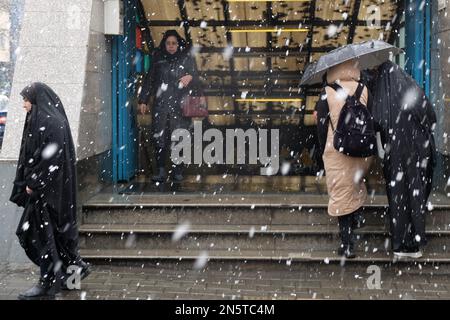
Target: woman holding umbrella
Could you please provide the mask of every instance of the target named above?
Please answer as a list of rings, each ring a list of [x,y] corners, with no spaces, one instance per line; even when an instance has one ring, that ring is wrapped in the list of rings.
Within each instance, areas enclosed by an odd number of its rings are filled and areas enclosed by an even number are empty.
[[[432,187],[432,178],[435,161],[435,150],[433,132],[436,121],[436,116],[431,105],[422,90],[412,78],[397,65],[389,61],[392,56],[402,51],[378,39],[357,44],[353,44],[339,48],[320,58],[318,62],[313,64],[308,67],[302,79],[302,84],[318,83],[326,70],[351,57],[358,59],[361,69],[370,69],[377,67],[376,71],[367,73],[373,95],[372,111],[374,120],[381,134],[381,138],[385,151],[383,158],[383,167],[389,205],[390,225],[392,240],[392,247],[395,257],[407,257],[418,258],[422,256],[421,248],[426,244],[425,228],[426,208],[427,201]],[[319,100],[317,108],[319,139],[324,137],[323,128],[327,118],[320,105],[324,103]]]
[[[331,216],[338,216],[342,243],[338,251],[339,255],[344,255],[349,258],[355,257],[354,248],[353,230],[359,225],[361,210],[367,196],[367,192],[364,182],[364,177],[369,168],[372,158],[368,156],[362,157],[352,157],[337,150],[333,142],[338,119],[341,111],[348,96],[354,96],[352,101],[370,108],[371,102],[370,93],[361,77],[360,70],[373,68],[388,60],[392,55],[401,52],[401,50],[380,40],[371,40],[359,43],[351,44],[335,49],[320,57],[318,61],[309,65],[302,77],[301,84],[312,84],[322,82],[324,88],[316,107],[319,148],[324,160],[329,201],[328,211]],[[335,82],[340,82],[337,88]],[[371,156],[376,152],[370,152]],[[362,112],[367,114],[366,109]]]
[[[421,249],[426,243],[425,229],[426,207],[428,198],[431,191],[433,171],[435,160],[435,147],[433,133],[436,121],[436,115],[430,103],[422,90],[413,79],[397,65],[387,60],[376,70],[373,85],[373,93],[374,97],[373,110],[374,119],[380,125],[381,138],[385,151],[383,162],[383,167],[389,204],[390,224],[392,243],[392,248],[396,257],[404,257],[419,258],[423,255]]]
[[[337,253],[348,258],[355,258],[354,247],[355,241],[353,231],[358,225],[360,212],[367,196],[367,190],[364,182],[364,178],[372,162],[372,157],[351,157],[340,152],[333,146],[334,130],[337,126],[340,113],[346,101],[347,96],[353,96],[366,106],[369,104],[369,91],[360,81],[360,73],[357,60],[352,59],[337,65],[329,69],[324,79],[328,85],[325,86],[316,105],[318,134],[319,142],[323,160],[325,167],[327,188],[329,196],[328,211],[329,215],[338,218],[341,239],[341,243]],[[333,84],[339,82],[340,89],[336,90]]]

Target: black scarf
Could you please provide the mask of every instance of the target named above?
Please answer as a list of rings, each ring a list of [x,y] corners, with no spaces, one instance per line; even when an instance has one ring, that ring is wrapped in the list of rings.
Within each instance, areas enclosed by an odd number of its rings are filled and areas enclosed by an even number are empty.
[[[187,49],[187,45],[185,40],[180,36],[176,30],[169,30],[165,32],[163,37],[158,48],[157,59],[163,59],[167,60],[171,62],[179,59],[186,53]],[[178,47],[177,51],[173,54],[170,54],[166,49],[166,40],[171,36],[173,36],[177,38],[178,43]]]
[[[69,162],[75,162],[75,151],[66,114],[64,108],[60,99],[52,89],[45,84],[41,83],[33,83],[22,90],[21,95],[32,103],[32,107],[31,111],[27,113],[23,133],[20,150],[18,165],[12,195],[10,200],[20,206],[24,206],[28,197],[25,190],[27,180],[30,181],[32,172],[36,171],[37,165],[42,159],[41,155],[45,137],[58,135],[63,143],[59,147],[61,148],[58,153],[68,157]]]

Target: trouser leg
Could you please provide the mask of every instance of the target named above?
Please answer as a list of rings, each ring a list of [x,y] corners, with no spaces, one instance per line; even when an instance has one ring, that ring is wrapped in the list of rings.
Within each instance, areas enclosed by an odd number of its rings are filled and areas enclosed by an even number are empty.
[[[342,216],[339,216],[338,219],[341,240],[343,245],[346,246],[351,246],[351,248],[354,244],[353,231],[353,213]]]
[[[169,131],[167,127],[168,117],[168,112],[165,110],[157,112],[155,111],[153,123],[154,127],[153,132],[153,137],[155,149],[155,156],[156,164],[158,169],[165,167],[166,160],[168,147],[167,142]]]
[[[47,208],[44,205],[39,211],[42,216],[42,221],[44,222],[42,226],[43,237],[42,238],[45,242],[41,255],[40,270],[40,280],[43,285],[47,287],[50,287],[55,285],[59,285],[61,270],[63,264],[59,256],[54,232],[54,226]]]
[[[427,204],[431,182],[431,177],[428,167],[422,168],[422,166],[415,166],[413,167],[409,167],[407,171],[409,189],[406,191],[409,197],[409,210],[411,222],[411,226],[410,237],[408,241],[408,245],[413,248],[426,245],[427,241],[425,231],[427,208]],[[417,162],[422,163],[423,159],[419,158]]]
[[[390,229],[392,250],[397,251],[405,251],[410,244],[412,223],[409,208],[410,208],[408,192],[408,176],[400,161],[395,164],[387,163],[384,168],[385,171],[386,187],[389,206],[389,211]]]
[[[171,153],[172,148],[175,146],[176,142],[172,142],[171,137],[173,132],[178,129],[187,129],[189,126],[189,121],[191,120],[182,116],[181,110],[174,108],[171,115],[169,125],[170,151]],[[184,163],[178,164],[176,164],[171,161],[171,168],[173,168],[173,175],[176,176],[182,176],[184,167]]]

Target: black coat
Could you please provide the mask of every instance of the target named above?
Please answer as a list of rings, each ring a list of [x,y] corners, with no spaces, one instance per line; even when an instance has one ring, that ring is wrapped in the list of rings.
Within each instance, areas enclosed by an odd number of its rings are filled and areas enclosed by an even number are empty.
[[[172,102],[175,101],[179,102],[184,95],[191,94],[193,90],[197,94],[202,94],[199,78],[194,59],[188,52],[184,39],[179,36],[177,32],[173,30],[169,30],[164,35],[159,46],[153,55],[152,66],[149,73],[146,76],[138,100],[139,104],[148,104],[151,96],[155,96],[154,108],[163,107],[169,103],[174,107]],[[177,52],[173,54],[168,53],[165,48],[165,42],[169,36],[173,36],[178,39],[179,47]],[[193,79],[187,88],[179,88],[180,78],[186,75],[191,75]]]
[[[183,116],[181,105],[183,100],[187,95],[200,96],[203,94],[200,83],[199,78],[194,59],[188,52],[184,39],[174,30],[168,30],[164,35],[158,48],[153,55],[152,65],[150,71],[145,78],[138,100],[138,104],[149,104],[150,97],[155,97],[152,107],[152,127],[157,167],[161,168],[164,167],[168,151],[171,144],[171,138],[173,130],[189,127],[190,119]],[[172,54],[166,51],[166,40],[170,37],[176,37],[178,44],[178,50]],[[187,75],[192,75],[192,80],[186,88],[180,86],[180,79]]]
[[[180,98],[188,93],[198,81],[198,75],[193,58],[189,54],[182,55],[176,59],[168,59],[159,54],[155,54],[151,70],[150,71],[145,78],[139,98],[139,104],[143,103],[148,104],[151,96],[155,96],[155,106],[161,105],[174,98]],[[186,75],[190,75],[193,76],[193,80],[187,88],[180,89],[179,86],[180,78]]]
[[[392,245],[394,250],[406,250],[414,246],[426,244],[425,229],[426,203],[431,191],[433,170],[436,158],[433,131],[436,121],[436,116],[432,106],[422,90],[413,79],[397,65],[389,61],[381,65],[377,70],[373,85],[373,116],[380,129],[382,142],[385,147],[385,155],[383,161],[383,167],[387,190],[391,220]]]
[[[13,189],[10,200],[25,209],[17,230],[17,234],[21,244],[32,261],[39,265],[42,252],[48,250],[49,242],[54,241],[49,238],[48,229],[44,234],[41,225],[51,225],[52,236],[56,242],[57,250],[64,263],[71,263],[79,258],[78,249],[78,234],[76,216],[77,211],[76,194],[76,170],[75,165],[76,159],[75,150],[68,121],[61,101],[51,88],[42,83],[33,83],[22,91],[21,95],[29,100],[32,104],[32,110],[27,114],[23,134],[17,170]],[[27,185],[33,192],[30,197],[25,189]]]

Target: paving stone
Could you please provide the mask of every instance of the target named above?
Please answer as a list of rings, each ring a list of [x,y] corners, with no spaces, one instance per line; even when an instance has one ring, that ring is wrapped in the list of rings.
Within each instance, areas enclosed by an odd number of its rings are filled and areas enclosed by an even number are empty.
[[[271,265],[265,270],[260,270],[268,264],[237,265],[233,262],[210,264],[202,272],[186,269],[191,263],[165,263],[158,266],[151,265],[143,268],[139,265],[129,266],[95,265],[91,275],[83,281],[81,291],[63,293],[58,299],[68,299],[72,300],[83,299],[223,299],[278,299],[282,300],[293,299],[393,299],[450,299],[450,276],[450,266],[440,266],[438,275],[433,273],[433,268],[420,271],[398,267],[382,269],[382,290],[368,290],[366,282],[368,274],[365,273],[367,266],[361,265],[348,265],[344,269],[339,266],[305,264],[286,269],[284,265]],[[0,284],[0,299],[16,299],[19,293],[29,288],[37,279],[37,275],[30,275],[30,269],[13,269],[0,264],[0,275],[3,280]],[[246,271],[239,270],[242,265]]]

